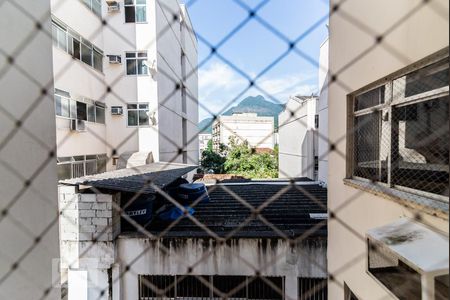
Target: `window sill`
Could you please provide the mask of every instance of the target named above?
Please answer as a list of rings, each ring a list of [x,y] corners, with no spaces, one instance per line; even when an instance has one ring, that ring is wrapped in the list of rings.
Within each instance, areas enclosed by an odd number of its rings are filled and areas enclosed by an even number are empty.
[[[344,184],[352,187],[395,202],[406,207],[417,210],[441,218],[445,220],[449,220],[449,203],[444,202],[410,193],[387,187],[382,185],[355,179],[344,179]]]

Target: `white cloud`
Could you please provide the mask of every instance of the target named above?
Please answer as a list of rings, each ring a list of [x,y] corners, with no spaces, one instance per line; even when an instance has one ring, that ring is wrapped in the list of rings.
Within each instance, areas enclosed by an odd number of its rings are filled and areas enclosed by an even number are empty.
[[[211,112],[215,114],[227,109],[236,104],[230,105],[231,101],[248,87],[248,81],[230,67],[224,63],[218,62],[214,62],[199,71],[199,98],[201,104],[200,109],[200,120],[211,116]],[[277,77],[268,75],[257,80],[256,84],[269,95],[283,103],[287,101],[291,95],[310,95],[317,92],[316,76],[309,74],[295,73]],[[267,98],[267,95],[255,88],[252,88],[236,101],[238,102],[250,95],[255,96],[261,94]],[[202,105],[206,107],[206,109],[202,108]]]

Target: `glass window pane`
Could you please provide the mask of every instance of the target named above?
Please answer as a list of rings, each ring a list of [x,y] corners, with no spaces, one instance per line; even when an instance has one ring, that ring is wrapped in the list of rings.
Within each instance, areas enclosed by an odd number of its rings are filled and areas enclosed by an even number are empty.
[[[77,101],[73,100],[70,100],[70,118],[75,119],[77,118]]]
[[[139,108],[142,109],[148,109],[149,105],[147,104],[139,104]]]
[[[361,116],[355,118],[354,129],[355,127],[354,140],[354,175],[360,177],[378,181],[380,181],[380,136],[381,112],[376,112]]]
[[[56,105],[55,110],[56,108],[56,115],[64,117],[70,117],[69,112],[69,99],[62,97],[58,95],[55,95],[55,99]]]
[[[125,0],[125,5],[133,5],[134,4],[134,0]]]
[[[143,58],[147,58],[147,52],[138,52],[138,57]]]
[[[449,68],[448,59],[443,62],[440,62],[421,69],[411,73],[394,81],[394,99],[398,98],[409,97],[436,89],[444,87],[449,85]]]
[[[71,179],[72,177],[71,164],[58,164],[57,166],[58,180],[60,180]]]
[[[77,40],[72,38],[72,45],[73,43],[72,52],[72,56],[76,59],[80,60],[81,56],[81,51],[80,42]]]
[[[83,43],[81,45],[81,51],[82,61],[87,64],[91,66],[92,66],[92,58],[93,52],[92,48],[89,47]]]
[[[148,68],[146,64],[147,60],[145,59],[138,59],[138,74],[141,75],[147,75],[148,73]]]
[[[138,112],[136,111],[128,111],[128,126],[138,126]]]
[[[135,15],[135,7],[133,6],[125,6],[125,22],[128,23],[134,23],[136,18]]]
[[[136,53],[134,52],[127,52],[126,55],[127,58],[135,58],[136,57]]]
[[[101,16],[101,1],[97,0],[92,0],[92,9],[94,13],[98,16]]]
[[[127,108],[130,109],[137,109],[138,108],[137,104],[127,104]]]
[[[77,119],[80,120],[87,120],[87,104],[85,103],[80,102],[76,102]]]
[[[147,0],[136,0],[136,4],[144,4],[145,5]]]
[[[66,51],[68,50],[67,47],[67,32],[58,27],[57,30],[58,43],[58,47]]]
[[[101,124],[105,124],[105,109],[100,107],[96,106],[96,122]]]
[[[139,125],[141,126],[145,126],[149,125],[149,122],[148,111],[146,111],[140,110],[139,113]]]
[[[94,63],[93,67],[98,70],[102,72],[103,70],[103,55],[100,53],[94,50],[93,55],[94,53],[93,57]]]
[[[377,88],[355,97],[355,111],[356,111],[376,106],[385,102],[385,86],[384,86]]]
[[[449,128],[449,96],[409,105],[404,107],[394,108],[393,115],[392,143],[393,145],[392,153],[393,161],[392,180],[393,184],[404,186],[445,196],[449,196]]]
[[[95,114],[96,110],[95,109],[95,105],[93,104],[89,104],[88,107],[88,121],[91,122],[95,122],[95,118],[96,118]]]
[[[53,45],[56,47],[58,47],[58,30],[56,25],[54,24],[52,24],[52,35]]]
[[[136,6],[136,22],[145,22],[147,21],[146,14],[146,6]]]
[[[128,59],[126,60],[127,66],[127,75],[136,75],[137,73],[137,69],[136,60],[134,59]]]

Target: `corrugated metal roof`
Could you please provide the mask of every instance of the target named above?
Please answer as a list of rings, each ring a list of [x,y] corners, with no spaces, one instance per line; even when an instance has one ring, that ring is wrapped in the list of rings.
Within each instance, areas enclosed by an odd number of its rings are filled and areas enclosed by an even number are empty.
[[[162,188],[170,184],[180,177],[198,168],[198,166],[182,164],[159,162],[133,168],[123,169],[84,177],[61,181],[60,184],[71,185],[82,185],[91,186],[97,188],[134,193],[139,192],[144,194],[155,193],[155,190],[152,185]]]
[[[327,189],[308,181],[304,186],[298,183],[295,185],[265,182],[265,184],[247,184],[217,185],[209,187],[211,202],[198,204],[195,208],[194,217],[210,230],[219,236],[226,236],[242,224],[247,218],[251,217],[251,221],[231,236],[238,238],[283,238],[280,234],[266,224],[257,216],[253,215],[250,209],[234,197],[232,194],[238,195],[242,200],[256,208],[267,203],[268,205],[261,210],[260,215],[282,232],[291,238],[300,236],[308,232],[308,238],[327,237],[327,220],[310,218],[310,214],[327,214]],[[202,228],[189,219],[185,217],[161,237],[166,238],[200,237],[204,238],[211,236]],[[170,224],[156,220],[146,229],[158,236]]]

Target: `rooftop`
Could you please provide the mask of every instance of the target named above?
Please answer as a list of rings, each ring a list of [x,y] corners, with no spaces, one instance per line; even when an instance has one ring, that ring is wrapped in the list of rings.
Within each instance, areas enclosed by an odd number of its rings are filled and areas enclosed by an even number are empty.
[[[218,236],[224,237],[232,233],[233,238],[282,238],[287,235],[290,239],[305,234],[305,238],[317,238],[326,237],[327,231],[327,221],[322,215],[327,213],[326,205],[327,189],[320,187],[317,183],[304,181],[292,183],[280,181],[262,181],[260,182],[249,182],[223,183],[210,186],[208,189],[211,202],[198,204],[195,208],[194,218]],[[190,218],[184,218],[166,232],[162,233],[172,223],[154,221],[147,227],[148,231],[163,238],[182,238],[187,237],[207,238],[212,236],[202,226],[198,226]],[[128,238],[144,236],[139,233],[124,233],[122,237]],[[246,203],[255,208],[260,208],[260,215],[252,215],[251,208]],[[231,233],[248,219],[252,219],[236,232]],[[267,221],[277,229],[274,229],[263,221]],[[322,218],[316,218],[317,214]]]
[[[61,181],[60,183],[66,185],[80,185],[91,186],[100,189],[104,189],[116,191],[149,194],[156,192],[154,186],[162,189],[172,183],[177,179],[198,168],[198,166],[174,163],[159,162],[137,167],[117,170],[100,174]]]

